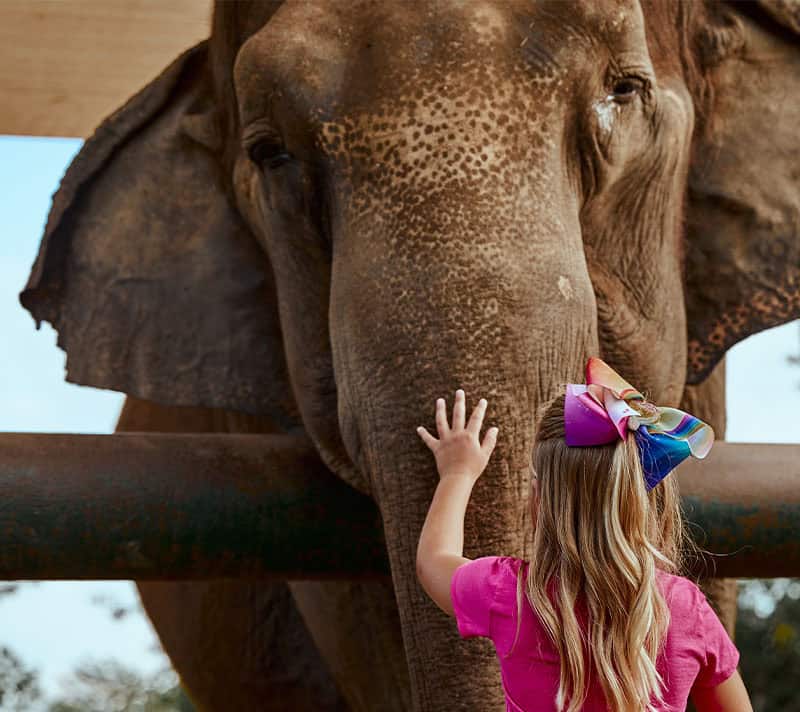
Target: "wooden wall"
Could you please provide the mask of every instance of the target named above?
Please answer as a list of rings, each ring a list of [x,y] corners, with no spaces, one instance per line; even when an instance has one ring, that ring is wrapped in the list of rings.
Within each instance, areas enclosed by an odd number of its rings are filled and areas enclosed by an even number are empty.
[[[180,53],[209,35],[211,0],[0,0],[0,134],[48,136],[87,137],[102,120],[153,78]]]

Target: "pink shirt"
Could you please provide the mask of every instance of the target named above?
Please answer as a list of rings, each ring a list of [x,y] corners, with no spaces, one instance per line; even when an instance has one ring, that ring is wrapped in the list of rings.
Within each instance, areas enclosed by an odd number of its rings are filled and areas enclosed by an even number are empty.
[[[516,599],[516,574],[523,561],[513,557],[489,556],[467,562],[456,569],[451,579],[451,597],[459,632],[462,637],[484,636],[493,641],[499,659],[507,712],[548,712],[557,710],[554,701],[558,686],[560,665],[558,655],[545,630],[524,596],[519,638],[512,654],[507,659],[502,657],[511,649],[517,622]],[[692,686],[716,686],[732,675],[738,665],[739,653],[700,589],[688,579],[658,571],[657,576],[671,613],[671,618],[664,649],[657,659],[657,668],[665,683],[664,704],[655,708],[664,712],[684,711]],[[604,695],[598,681],[591,675],[588,698],[583,707],[583,712],[605,712]]]

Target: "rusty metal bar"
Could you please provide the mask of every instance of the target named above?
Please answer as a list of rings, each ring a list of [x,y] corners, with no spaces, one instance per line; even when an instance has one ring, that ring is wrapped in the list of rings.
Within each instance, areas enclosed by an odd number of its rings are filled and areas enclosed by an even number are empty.
[[[113,435],[0,434],[0,579],[203,579],[223,577],[250,577],[280,579],[377,578],[389,576],[380,516],[373,502],[331,475],[305,437],[273,435],[121,433]],[[717,555],[697,562],[696,569],[724,577],[800,576],[800,445],[761,445],[717,443],[706,462],[687,461],[678,469],[690,531],[699,544]]]
[[[713,576],[737,578],[760,577],[800,577],[800,445],[776,444],[749,444],[717,442],[705,461],[688,460],[677,469],[684,508],[692,537],[697,544],[716,555],[705,558],[705,566],[699,562],[696,569]]]
[[[256,577],[277,579],[387,577],[388,565],[379,512],[371,500],[334,477],[321,462],[307,438],[274,435],[120,433],[111,435],[6,434],[0,434],[0,580],[27,579],[189,579],[231,577]]]

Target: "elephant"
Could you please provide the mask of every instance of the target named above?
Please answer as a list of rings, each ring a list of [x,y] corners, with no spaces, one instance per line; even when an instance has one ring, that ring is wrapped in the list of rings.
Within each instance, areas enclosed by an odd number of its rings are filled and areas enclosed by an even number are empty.
[[[427,424],[435,398],[460,387],[491,402],[487,421],[501,428],[495,454],[473,494],[466,522],[465,553],[524,555],[534,412],[567,381],[578,382],[587,356],[599,355],[658,403],[688,408],[724,433],[724,353],[742,338],[800,316],[800,177],[795,129],[800,119],[800,6],[789,0],[734,4],[656,0],[491,1],[254,0],[215,3],[209,39],[191,48],[102,123],[71,164],[55,196],[38,257],[20,300],[36,319],[54,324],[72,382],[127,393],[118,430],[305,432],[328,468],[345,483],[373,498],[381,513],[393,581],[231,581],[139,583],[142,600],[188,692],[199,710],[487,710],[502,705],[502,688],[488,641],[459,641],[454,625],[427,600],[415,578],[414,552],[437,475],[414,427]]]

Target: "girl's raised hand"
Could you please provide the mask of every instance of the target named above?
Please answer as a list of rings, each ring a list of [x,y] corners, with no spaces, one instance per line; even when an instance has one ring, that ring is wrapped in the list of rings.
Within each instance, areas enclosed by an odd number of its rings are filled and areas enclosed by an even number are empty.
[[[476,481],[485,468],[496,444],[498,427],[489,428],[484,437],[482,445],[479,441],[480,432],[487,405],[486,399],[481,398],[465,427],[465,395],[463,389],[457,389],[455,397],[452,428],[448,423],[444,398],[437,399],[435,417],[439,439],[435,438],[422,426],[417,427],[417,432],[435,456],[438,471],[441,479],[452,476],[464,476]]]

